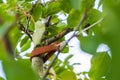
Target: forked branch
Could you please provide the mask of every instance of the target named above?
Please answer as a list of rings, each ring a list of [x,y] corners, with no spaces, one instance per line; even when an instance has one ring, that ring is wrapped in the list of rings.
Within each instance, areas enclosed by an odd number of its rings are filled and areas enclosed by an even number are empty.
[[[83,23],[87,17],[87,15],[89,11],[92,7],[94,5],[91,5],[85,12],[82,17],[82,18],[79,23],[77,27],[75,28],[74,32],[70,38],[66,41],[62,47],[63,48],[61,48],[58,50],[56,55],[50,64],[45,74],[42,79],[45,80],[45,78],[46,78],[48,74],[50,69],[54,63],[60,53],[66,46],[71,39],[76,35],[76,31],[78,31],[80,27]]]

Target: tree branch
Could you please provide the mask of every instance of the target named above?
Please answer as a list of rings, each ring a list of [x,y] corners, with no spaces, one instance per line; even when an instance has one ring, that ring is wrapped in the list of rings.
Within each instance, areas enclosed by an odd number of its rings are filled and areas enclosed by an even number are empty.
[[[85,20],[87,16],[88,11],[90,10],[93,5],[88,8],[90,9],[87,9],[83,15],[81,20],[80,21],[78,25],[75,29],[73,34],[72,35],[64,44],[62,48],[58,50],[57,54],[52,61],[49,66],[47,70],[42,79],[44,80],[47,76],[49,72],[50,69],[54,63],[61,51],[65,48],[68,43],[76,34],[76,32],[80,27]]]
[[[52,16],[49,16],[45,24],[47,28],[48,27],[49,27],[51,19],[52,19]]]
[[[45,21],[45,26],[47,29],[50,25],[50,22],[52,18],[52,16],[49,16],[46,22]],[[47,35],[48,35],[48,31],[46,29],[42,37],[41,42],[45,40]]]
[[[87,14],[89,10],[86,10],[86,11],[82,17],[82,18],[79,23],[77,27],[75,28],[74,32],[70,38],[66,41],[62,48],[58,50],[57,54],[52,61],[49,66],[44,76],[43,75],[43,80],[47,77],[49,71],[52,66],[60,53],[65,47],[71,39],[75,36],[76,32],[80,27],[85,20],[87,16]]]
[[[9,38],[8,33],[5,33],[3,37],[3,39],[4,45],[6,50],[13,59],[14,56],[14,52]]]
[[[101,19],[97,21],[91,25],[83,29],[81,32],[87,31],[88,30],[102,21],[103,21],[104,18],[101,18]]]
[[[9,27],[3,36],[3,39],[2,37],[4,45],[6,50],[12,58],[14,57],[14,53],[12,45],[8,34],[9,34],[10,30],[14,28],[16,24],[18,16],[17,18],[17,14],[16,13],[15,20]]]
[[[41,43],[41,45],[48,45],[58,40],[64,36],[68,33],[74,29],[71,28],[67,28],[65,29],[60,33],[46,40]]]
[[[20,30],[27,34],[32,41],[31,33],[32,35],[33,33],[33,31],[26,29],[25,29],[24,25],[19,22],[19,24],[18,22]]]

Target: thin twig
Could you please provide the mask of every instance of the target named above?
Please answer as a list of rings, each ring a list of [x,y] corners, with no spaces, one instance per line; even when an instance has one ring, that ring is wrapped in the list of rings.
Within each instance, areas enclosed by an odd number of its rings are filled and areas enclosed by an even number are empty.
[[[48,39],[43,41],[41,44],[42,45],[48,45],[58,40],[64,36],[68,33],[74,29],[71,28],[67,28],[63,30],[63,31],[56,35]]]
[[[49,16],[45,24],[47,28],[48,27],[50,26],[50,21],[51,23],[52,16]]]
[[[26,13],[27,15],[26,16],[27,20],[26,25],[26,32],[29,27],[30,22],[31,18],[32,17],[28,15],[32,15],[27,12]]]
[[[66,46],[71,39],[75,36],[76,32],[80,27],[85,20],[87,16],[88,11],[91,9],[91,5],[89,9],[85,11],[84,15],[83,15],[81,20],[80,21],[78,25],[75,29],[73,34],[72,35],[66,42],[61,49],[58,50],[57,54],[52,61],[47,70],[44,76],[43,75],[43,80],[47,77],[48,74],[50,69],[54,63],[60,53]]]
[[[85,28],[79,32],[76,33],[76,36],[79,36],[81,33],[86,31],[98,24],[102,21],[103,21],[104,18],[102,18],[100,19],[91,25]]]
[[[45,23],[45,27],[48,28],[50,26],[51,22],[52,16],[48,16],[47,21]],[[45,39],[46,41],[46,35],[47,37],[48,33],[47,29],[46,29],[42,37],[41,41],[42,43]]]
[[[27,31],[24,26],[24,25],[19,22],[18,25],[19,23],[20,29],[20,30],[24,32],[28,35],[31,40],[32,40],[31,34],[33,34],[33,31],[27,29]]]
[[[14,53],[12,44],[10,40],[9,33],[12,29],[16,26],[18,18],[18,14],[15,15],[15,20],[13,22],[9,27],[4,34],[2,40],[3,38],[3,42],[6,50],[9,54],[11,57],[12,58],[14,58]]]
[[[101,19],[89,26],[83,29],[80,33],[88,30],[102,21],[103,21],[104,18],[101,18]]]

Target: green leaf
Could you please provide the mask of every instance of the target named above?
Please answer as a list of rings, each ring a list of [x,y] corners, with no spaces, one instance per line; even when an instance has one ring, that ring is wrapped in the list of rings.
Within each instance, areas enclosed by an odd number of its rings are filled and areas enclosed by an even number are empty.
[[[49,35],[47,37],[49,38],[57,34],[58,34],[58,27],[54,26],[51,26],[47,28],[47,31],[49,31]]]
[[[95,0],[82,0],[80,7],[80,11],[83,13],[89,8],[90,8],[91,5],[94,5]]]
[[[7,80],[38,80],[35,75],[30,65],[30,61],[28,60],[20,60],[14,61],[9,59],[9,60],[3,62],[3,66],[6,76]]]
[[[9,4],[9,8],[13,8],[17,5],[16,0],[12,0],[11,2],[11,0],[7,0],[7,4]]]
[[[21,52],[25,51],[30,48],[31,42],[31,40],[29,40],[25,43],[27,44],[24,44],[21,48]]]
[[[60,10],[60,2],[56,1],[57,2],[52,2],[48,4],[45,10],[44,15],[46,17],[54,14],[59,12]]]
[[[7,58],[6,56],[7,52],[5,50],[4,43],[0,38],[0,49],[1,53],[0,56],[0,60],[3,60]]]
[[[75,73],[72,71],[66,70],[62,72],[59,76],[61,80],[77,80]]]
[[[26,42],[30,39],[28,38],[30,37],[26,36],[21,40],[20,47],[22,47],[25,43],[26,45]]]
[[[103,12],[105,16],[103,24],[102,25],[104,34],[103,32],[102,36],[104,39],[106,43],[107,43],[111,50],[112,56],[112,66],[111,70],[109,74],[108,80],[120,80],[120,71],[119,66],[120,68],[120,63],[117,62],[120,61],[120,56],[119,51],[120,53],[120,48],[117,46],[120,46],[120,34],[119,36],[120,32],[120,21],[119,23],[120,19],[120,14],[119,16],[120,11],[120,7],[119,3],[120,5],[120,0],[112,1],[114,0],[109,0],[109,2],[108,4],[108,0],[104,0],[103,7]]]
[[[15,21],[15,19],[14,15],[8,14],[7,14],[5,10],[6,10],[5,5],[0,5],[0,37],[3,36],[10,27]]]
[[[34,1],[32,0],[25,0],[25,2]]]
[[[26,12],[30,10],[32,8],[32,4],[30,2],[26,1],[25,2],[21,1],[21,4],[19,1],[19,5],[20,3],[21,5],[24,9],[25,12],[26,10]]]
[[[36,4],[35,8],[34,6],[32,12],[32,16],[36,22],[38,19],[39,19],[42,13],[42,6],[41,8],[40,4]]]
[[[26,53],[25,55],[26,57],[30,57],[30,53]]]
[[[89,36],[85,37],[81,37],[77,38],[80,40],[80,45],[83,50],[91,54],[95,54],[96,52],[96,50],[99,44],[102,43],[102,39],[98,36]]]
[[[98,8],[103,4],[104,0],[99,0],[98,7]]]
[[[0,77],[0,80],[4,80],[4,78]]]
[[[62,50],[62,53],[68,53],[69,49],[67,46]]]
[[[72,8],[77,9],[75,10],[80,10],[80,6],[82,2],[82,0],[70,0],[71,4],[72,4]]]
[[[52,16],[52,18],[51,22],[54,23],[58,23],[60,21],[57,15],[53,15],[55,16]]]
[[[69,13],[69,12],[72,8],[70,0],[61,0],[60,5],[60,7],[64,12]]]
[[[16,49],[17,43],[18,45],[19,39],[20,39],[22,35],[20,31],[17,27],[16,25],[9,33],[9,38],[12,44],[13,49]]]
[[[95,9],[91,9],[88,15],[87,20],[90,24],[92,24],[99,20],[102,16],[102,14],[99,10]]]
[[[30,21],[29,30],[34,31],[35,27],[34,22],[32,21]]]
[[[81,18],[81,14],[78,10],[72,9],[69,14],[68,18],[67,19],[68,27],[73,28],[77,26]]]
[[[73,57],[72,53],[71,55],[67,56],[64,61],[64,64],[68,64],[69,59]]]
[[[65,69],[66,71],[65,66],[59,66],[61,65],[57,66],[57,68],[55,68],[56,74],[58,75],[62,73],[62,71],[63,73]]]
[[[3,0],[0,0],[0,3],[3,3]]]
[[[91,9],[89,12],[88,16],[83,25],[82,26],[82,27],[86,28],[87,23],[88,24],[92,25],[93,24],[102,18],[102,13],[96,9]],[[92,31],[93,32],[96,34],[101,34],[102,32],[102,28],[103,28],[100,23],[94,26],[94,27],[89,29],[89,35],[92,35]]]
[[[101,53],[96,53],[98,54],[94,55],[91,61],[92,65],[90,71],[89,72],[90,80],[106,80],[101,78],[104,77],[106,77],[110,69],[111,63],[111,59],[107,52],[99,52]]]

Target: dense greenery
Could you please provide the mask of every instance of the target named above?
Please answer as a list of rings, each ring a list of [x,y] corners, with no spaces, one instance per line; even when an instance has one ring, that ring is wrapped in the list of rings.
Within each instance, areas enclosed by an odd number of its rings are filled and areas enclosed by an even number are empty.
[[[72,55],[68,56],[63,63],[59,58],[55,62],[52,66],[53,71],[54,71],[56,76],[53,76],[49,74],[48,78],[56,78],[56,80],[82,80],[81,78],[77,78],[77,76],[84,75],[84,80],[120,80],[120,75],[119,77],[120,71],[120,67],[119,63],[120,59],[120,53],[119,55],[120,49],[119,50],[120,42],[120,9],[120,0],[100,0],[98,5],[98,9],[96,9],[92,6],[91,8],[91,5],[95,4],[95,0],[50,0],[46,2],[44,2],[44,0],[33,1],[35,0],[0,0],[0,59],[2,62],[3,67],[7,80],[38,80],[38,77],[34,72],[31,67],[31,63],[29,59],[24,59],[19,55],[24,52],[26,57],[30,57],[30,52],[26,50],[30,50],[32,45],[30,44],[32,43],[31,36],[33,34],[34,30],[34,26],[35,22],[41,19],[47,19],[51,20],[46,22],[47,29],[46,30],[49,34],[45,35],[45,39],[48,39],[63,31],[63,30],[68,28],[73,29],[80,23],[80,21],[87,11],[87,15],[84,21],[77,31],[81,34],[77,35],[77,36],[81,43],[81,48],[85,51],[93,55],[91,62],[91,68],[89,72],[81,72],[80,74],[76,74],[73,70],[73,65],[68,64],[68,60],[72,57]],[[108,55],[108,52],[96,52],[97,47],[102,43],[107,44],[109,47],[111,52],[111,56]],[[66,21],[68,22],[64,22],[61,18],[60,19],[58,14],[61,14],[67,16]],[[90,28],[85,31],[88,35],[89,36],[83,36],[81,33],[82,30],[88,28],[89,26]],[[63,51],[64,52],[68,52],[67,46]],[[64,36],[58,40],[63,41],[64,41]],[[102,7],[102,11],[98,10],[101,5]],[[49,61],[51,62],[53,59],[53,55]],[[96,25],[92,26],[92,25],[96,23],[97,23]],[[100,20],[101,20],[99,23],[96,22]],[[87,74],[90,77],[86,77]],[[1,78],[0,78],[0,80],[5,80]]]

